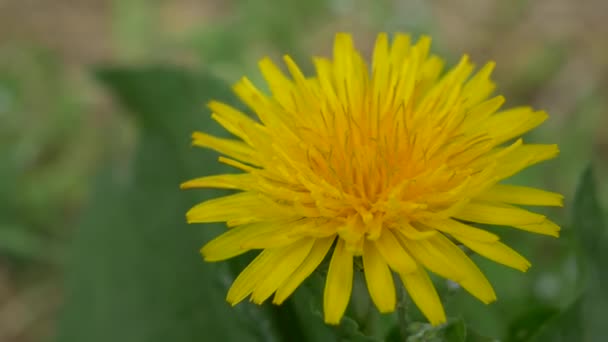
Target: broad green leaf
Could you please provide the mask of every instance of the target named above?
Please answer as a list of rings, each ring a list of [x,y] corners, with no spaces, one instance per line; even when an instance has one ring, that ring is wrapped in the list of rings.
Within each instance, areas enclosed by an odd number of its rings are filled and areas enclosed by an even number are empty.
[[[463,318],[452,318],[445,324],[438,326],[433,326],[427,323],[416,322],[410,323],[407,329],[408,333],[407,342],[484,342],[497,341],[494,339],[485,337],[478,334],[468,328]],[[400,341],[401,339],[397,332],[399,327],[395,327],[389,337],[389,341]]]
[[[337,330],[337,334],[338,340],[342,341],[365,342],[380,342],[381,339],[371,336],[366,335],[362,332],[360,327],[358,323],[353,319],[345,315],[342,320],[338,329]]]
[[[560,314],[560,310],[555,308],[539,306],[525,313],[516,319],[510,324],[508,341],[517,342],[529,341],[534,338],[543,329],[544,325]]]
[[[588,167],[584,172],[579,183],[574,200],[572,220],[571,224],[572,230],[577,234],[580,251],[581,261],[579,265],[585,293],[579,301],[577,322],[580,327],[579,339],[590,340],[604,339],[608,332],[608,327],[605,323],[606,307],[608,307],[608,270],[605,263],[608,258],[608,236],[602,208],[597,195],[597,184],[592,167]]]
[[[211,98],[227,99],[226,86],[208,75],[190,73],[181,69],[166,67],[140,69],[103,69],[96,74],[102,82],[136,118],[140,128],[138,145],[131,173],[126,181],[110,167],[99,178],[94,196],[75,236],[66,285],[66,302],[59,328],[58,339],[63,342],[88,342],[127,341],[131,342],[204,341],[231,341],[276,340],[274,324],[261,308],[251,308],[246,304],[232,309],[224,300],[227,287],[234,277],[225,263],[212,264],[204,263],[198,249],[219,232],[219,228],[208,225],[187,226],[184,216],[186,210],[200,200],[219,193],[213,191],[185,192],[179,190],[179,183],[192,177],[219,171],[216,156],[208,151],[189,149],[190,132],[197,129],[217,133],[220,129],[213,125],[203,104]]]
[[[600,273],[600,281],[606,286],[608,286],[608,272],[604,264],[608,257],[608,237],[606,233],[606,226],[604,220],[603,212],[596,193],[598,186],[595,179],[593,168],[589,167],[583,172],[574,200],[572,221],[571,226],[578,234],[583,252],[597,267],[597,269]]]
[[[488,337],[480,334],[475,331],[468,329],[467,332],[466,342],[500,342],[501,340],[494,338]]]
[[[598,335],[598,331],[606,330],[603,316],[605,309],[601,307],[606,300],[606,296],[601,289],[607,278],[605,268],[602,264],[606,257],[607,244],[602,210],[596,195],[596,184],[592,170],[589,166],[583,173],[574,199],[572,221],[570,225],[571,233],[574,233],[580,249],[583,262],[578,264],[581,281],[580,293],[572,303],[563,309],[557,309],[545,307],[535,308],[521,316],[511,324],[509,332],[509,341],[566,341],[593,340],[598,336],[605,336],[605,331]]]
[[[441,342],[443,335],[442,329],[447,325],[433,326],[427,323],[418,322],[414,322],[409,324],[407,328],[408,335],[407,342]]]
[[[545,319],[546,324],[544,324],[533,333],[524,339],[520,339],[508,340],[511,341],[533,341],[542,342],[546,341],[559,342],[580,341],[583,340],[583,328],[581,320],[582,308],[581,297],[574,302],[559,313],[551,315]]]
[[[287,304],[293,305],[297,313],[299,328],[296,330],[301,331],[303,340],[312,341],[331,341],[335,339],[335,333],[331,327],[323,323],[323,316],[321,312],[323,285],[325,280],[325,276],[318,268],[296,291],[289,300]],[[321,264],[320,269],[326,268],[325,262]]]
[[[460,318],[450,322],[444,329],[443,334],[444,338],[446,342],[463,342],[467,341],[467,329],[464,320]]]

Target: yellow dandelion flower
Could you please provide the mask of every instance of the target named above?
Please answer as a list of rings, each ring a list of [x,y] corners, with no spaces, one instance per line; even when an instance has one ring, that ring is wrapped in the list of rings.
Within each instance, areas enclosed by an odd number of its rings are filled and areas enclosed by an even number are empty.
[[[244,77],[233,87],[234,91],[256,116],[257,120],[228,105],[214,101],[209,104],[213,118],[237,138],[233,139],[217,138],[201,132],[193,133],[193,145],[221,152],[219,161],[244,171],[237,174],[212,175],[182,183],[182,188],[219,188],[241,190],[237,193],[199,203],[186,213],[189,223],[226,222],[229,230],[204,246],[201,251],[207,262],[228,259],[251,250],[262,250],[256,258],[238,275],[226,297],[233,306],[249,296],[254,303],[262,303],[274,294],[273,303],[282,304],[318,266],[327,254],[331,254],[324,292],[324,318],[328,324],[338,324],[347,307],[352,290],[354,257],[361,257],[369,294],[380,312],[392,312],[397,304],[393,273],[398,274],[410,297],[433,325],[446,321],[444,309],[426,270],[454,281],[485,304],[497,299],[489,281],[456,243],[494,261],[525,272],[531,263],[500,241],[497,235],[475,227],[475,223],[508,226],[535,233],[558,236],[559,227],[542,215],[515,206],[562,206],[560,194],[500,182],[523,169],[558,155],[557,145],[526,144],[518,137],[542,123],[548,114],[527,107],[499,110],[505,99],[501,96],[490,97],[496,85],[489,79],[494,63],[488,63],[477,72],[465,55],[455,67],[443,73],[443,60],[429,52],[430,39],[426,36],[411,44],[409,35],[397,34],[390,43],[387,34],[378,35],[370,68],[355,48],[349,34],[337,34],[332,59],[314,58],[315,75],[307,78],[289,56],[284,57],[289,77],[267,58],[258,63],[271,92],[266,95]]]

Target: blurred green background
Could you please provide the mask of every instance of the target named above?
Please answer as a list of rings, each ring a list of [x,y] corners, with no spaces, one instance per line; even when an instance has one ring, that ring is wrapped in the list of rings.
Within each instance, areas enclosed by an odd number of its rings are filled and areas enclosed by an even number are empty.
[[[566,207],[546,212],[564,227],[560,240],[497,228],[503,238],[533,262],[527,275],[475,258],[496,288],[499,300],[487,307],[466,294],[438,281],[450,316],[454,318],[451,332],[423,331],[418,340],[471,340],[485,336],[510,341],[600,341],[607,336],[608,298],[608,243],[604,205],[608,198],[608,2],[599,0],[485,1],[244,0],[2,0],[0,10],[0,342],[51,341],[322,341],[336,339],[375,341],[394,338],[394,315],[366,321],[367,305],[352,305],[344,326],[336,331],[324,326],[318,314],[319,302],[313,298],[315,279],[296,293],[295,299],[281,307],[242,304],[232,309],[224,301],[225,290],[251,255],[229,263],[204,264],[198,253],[199,247],[222,230],[221,226],[186,226],[183,213],[197,201],[219,194],[213,191],[179,192],[178,183],[189,178],[222,171],[215,154],[189,148],[189,133],[195,129],[225,134],[210,118],[203,104],[213,97],[233,102],[228,86],[244,74],[260,82],[257,61],[264,56],[278,57],[287,52],[310,71],[310,55],[330,55],[334,32],[352,31],[358,46],[368,54],[378,31],[432,34],[434,50],[453,62],[465,52],[479,65],[491,59],[498,63],[494,77],[509,106],[528,104],[548,111],[551,119],[527,137],[530,142],[559,143],[561,156],[518,175],[515,182],[540,186],[566,194]],[[420,317],[412,308],[412,321]]]

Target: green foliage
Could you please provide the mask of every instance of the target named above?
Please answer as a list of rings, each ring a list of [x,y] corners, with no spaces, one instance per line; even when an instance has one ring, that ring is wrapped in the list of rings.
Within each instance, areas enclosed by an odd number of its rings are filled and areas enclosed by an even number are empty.
[[[608,272],[603,264],[607,257],[608,245],[606,238],[606,230],[603,220],[603,213],[596,194],[597,186],[592,168],[588,167],[583,173],[575,196],[572,214],[572,222],[569,229],[574,232],[574,236],[578,243],[579,252],[581,261],[578,266],[581,279],[579,290],[581,294],[574,297],[569,305],[560,309],[549,307],[534,307],[513,321],[510,326],[508,341],[520,342],[527,341],[594,341],[605,335],[606,330],[603,317],[597,317],[602,311],[607,299],[605,289]]]
[[[509,331],[508,341],[516,342],[525,341],[529,341],[536,337],[543,328],[546,325],[554,318],[560,314],[560,310],[555,308],[539,306],[531,309],[523,314],[512,322]]]
[[[583,253],[600,272],[602,284],[608,288],[608,272],[605,267],[604,261],[608,259],[608,237],[605,223],[604,222],[604,214],[600,205],[596,191],[598,186],[592,168],[588,167],[584,172],[579,185],[574,199],[571,229],[576,230],[579,238]]]
[[[120,184],[110,167],[102,174],[97,182],[96,193],[75,236],[67,284],[67,300],[59,333],[59,341],[187,341],[220,340],[235,341],[274,340],[274,332],[263,312],[252,314],[230,308],[224,301],[226,286],[233,277],[224,265],[204,264],[198,252],[199,247],[218,231],[208,226],[186,226],[184,212],[196,202],[192,196],[178,190],[179,183],[200,173],[219,171],[213,154],[198,150],[194,152],[186,148],[191,131],[198,129],[217,131],[217,127],[213,128],[208,114],[202,110],[202,103],[211,98],[226,98],[225,86],[208,75],[192,75],[181,69],[167,68],[145,68],[136,70],[122,69],[101,69],[97,76],[137,118],[141,128],[131,179],[127,184]]]
[[[313,26],[328,15],[328,3],[324,0],[316,0],[306,1],[292,0],[280,1],[268,0],[246,1],[241,0],[234,3],[234,12],[232,16],[212,27],[204,26],[190,37],[188,43],[197,50],[204,61],[213,65],[217,68],[225,67],[232,78],[240,77],[240,74],[231,74],[234,69],[241,70],[243,66],[254,66],[259,54],[252,60],[251,50],[255,51],[260,44],[267,47],[264,54],[290,54],[298,60],[303,59],[307,62],[310,56],[301,50],[305,47],[300,38],[302,33],[302,27]],[[295,22],[299,24],[295,26],[291,24]],[[238,26],[238,30],[233,29]]]
[[[581,278],[585,281],[582,285],[585,292],[569,314],[571,325],[576,323],[581,326],[582,335],[587,340],[593,341],[604,338],[608,332],[608,327],[605,323],[605,309],[608,305],[608,270],[605,263],[608,258],[608,239],[603,210],[598,198],[597,192],[598,186],[593,169],[590,165],[582,175],[574,200],[571,229],[577,233],[581,263]]]
[[[112,30],[114,41],[118,47],[117,52],[122,59],[129,60],[141,60],[145,56],[153,52],[154,38],[158,36],[158,29],[156,24],[158,13],[156,6],[150,6],[150,3],[159,2],[156,0],[111,0],[109,4],[113,13],[112,17]]]
[[[467,329],[465,323],[463,319],[457,319],[449,323],[444,329],[443,335],[445,340],[449,342],[462,342],[466,341],[467,335]]]
[[[95,154],[84,130],[76,129],[82,127],[79,113],[82,108],[82,99],[74,95],[74,86],[69,83],[65,74],[65,67],[49,50],[8,44],[0,50],[0,160],[0,256],[6,256],[12,260],[34,264],[56,264],[61,262],[61,239],[72,213],[83,197],[83,185],[88,177],[91,157]]]
[[[482,336],[467,327],[463,318],[455,318],[449,320],[447,323],[436,327],[426,323],[414,322],[407,327],[408,335],[407,342],[486,342],[496,341],[496,340]],[[397,326],[389,336],[387,341],[400,341],[403,339],[397,334],[398,328]]]
[[[342,320],[339,329],[338,328],[337,333],[338,340],[342,341],[365,342],[378,342],[382,340],[378,338],[371,336],[366,335],[362,332],[358,322],[350,317],[346,316]]]
[[[578,299],[563,310],[548,317],[543,322],[547,324],[541,324],[536,327],[532,327],[531,331],[534,331],[527,338],[513,340],[516,341],[536,341],[540,342],[545,341],[554,341],[558,342],[577,341],[581,340],[584,335],[583,326],[581,322],[582,314],[581,300]],[[533,320],[535,318],[529,317]]]

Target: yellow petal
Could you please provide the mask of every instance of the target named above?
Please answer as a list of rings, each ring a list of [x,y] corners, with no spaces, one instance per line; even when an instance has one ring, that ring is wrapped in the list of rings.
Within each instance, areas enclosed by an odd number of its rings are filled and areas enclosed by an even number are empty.
[[[495,62],[488,62],[467,82],[463,89],[463,96],[468,99],[471,104],[476,104],[488,97],[492,92],[495,88],[495,83],[491,81],[490,76],[495,66]]]
[[[426,317],[432,325],[438,325],[446,322],[446,316],[441,302],[433,284],[425,270],[420,265],[415,271],[407,274],[400,274],[401,279],[406,288],[409,295],[420,310]]]
[[[239,218],[252,222],[255,221],[279,219],[293,213],[288,207],[281,206],[266,197],[255,193],[247,192],[244,192],[208,200],[196,205],[188,211],[186,215],[188,223],[201,223],[220,222],[232,220]]]
[[[454,214],[454,217],[462,220],[486,224],[505,225],[510,226],[536,224],[543,222],[546,218],[542,215],[533,213],[523,209],[511,206],[501,205],[497,203],[485,202],[470,202],[461,208],[461,210]]]
[[[546,160],[556,157],[559,153],[558,145],[526,144],[515,146],[497,159],[497,164],[501,166],[496,168],[496,177],[500,180],[509,177],[518,172],[530,166],[540,162]]]
[[[552,221],[546,219],[540,223],[535,224],[521,225],[514,225],[514,227],[523,230],[535,233],[547,235],[555,237],[559,236],[560,227]]]
[[[425,231],[417,229],[408,223],[404,223],[399,226],[398,231],[402,234],[408,239],[413,240],[421,240],[429,238],[438,233],[434,230],[427,230]]]
[[[293,243],[302,237],[302,235],[297,233],[311,225],[314,225],[314,221],[304,219],[302,220],[278,221],[273,228],[251,237],[249,240],[243,243],[242,247],[249,249],[260,249],[281,247],[282,246]]]
[[[468,165],[471,169],[483,169],[494,171],[496,180],[508,177],[503,175],[507,174],[517,167],[521,166],[519,161],[514,167],[510,161],[507,172],[502,169],[506,166],[503,163],[500,168],[496,168],[497,161],[505,160],[506,156],[512,153],[517,154],[519,149],[523,146],[523,139],[520,138],[507,146],[494,147],[489,151],[484,152],[485,154],[480,156],[476,159],[472,160]],[[494,146],[492,139],[488,138],[490,142],[490,146]]]
[[[430,249],[434,249],[443,254],[446,259],[450,262],[452,266],[458,269],[463,275],[463,279],[452,279],[461,285],[464,289],[483,302],[487,304],[497,299],[491,284],[471,259],[458,247],[443,235],[439,234],[428,240],[422,241],[426,248]]]
[[[343,79],[350,76],[342,73],[350,71],[347,68],[350,60],[354,52],[354,45],[351,34],[346,33],[337,33],[335,36],[333,51],[333,55],[334,65],[336,68],[336,79]]]
[[[499,241],[493,242],[483,242],[467,239],[461,236],[457,236],[456,239],[475,252],[489,259],[524,272],[531,266],[530,262],[514,250]]]
[[[300,91],[305,90],[302,88],[306,88],[308,83],[303,73],[293,59],[287,55],[283,55],[283,59],[293,79],[298,86]],[[285,92],[285,88],[281,91]]]
[[[482,127],[487,130],[489,135],[493,137],[497,145],[502,143],[510,139],[520,136],[524,133],[531,130],[539,125],[547,119],[548,115],[543,111],[532,111],[532,109],[528,107],[518,107],[497,113],[484,122]]]
[[[390,81],[389,47],[388,36],[386,33],[380,33],[376,38],[376,42],[374,46],[374,50],[372,56],[372,89],[369,90],[372,94],[371,99],[371,108],[377,108],[384,104],[381,98],[385,93]]]
[[[284,227],[294,221],[290,220],[276,220],[274,221],[265,221],[241,225],[231,229],[227,232],[217,237],[205,245],[201,250],[206,261],[217,261],[226,259],[243,253],[252,249],[263,249],[260,247],[250,242],[253,240],[258,241],[263,237],[270,236],[286,228]],[[277,243],[276,239],[273,241],[269,241],[267,244],[270,248],[283,246],[288,243]],[[294,239],[289,242],[295,242],[298,239]]]
[[[464,279],[465,275],[462,269],[459,269],[449,258],[445,253],[432,244],[428,242],[431,239],[423,240],[408,240],[398,234],[397,234],[403,246],[405,246],[410,253],[417,261],[419,263],[423,265],[431,271],[447,279],[458,281]]]
[[[200,147],[209,148],[226,155],[232,157],[249,164],[258,166],[260,164],[256,157],[256,151],[246,144],[238,140],[219,138],[200,132],[194,132],[192,135],[193,140],[192,145]]]
[[[272,249],[267,249],[262,251],[237,277],[228,292],[226,299],[233,306],[237,304],[253,292],[260,282],[270,275],[278,262],[283,259],[290,249],[290,247],[282,247],[284,248]]]
[[[412,48],[416,50],[419,55],[420,60],[426,60],[428,57],[432,40],[430,36],[422,35],[421,35],[416,43]]]
[[[278,260],[273,267],[271,272],[265,278],[261,280],[255,288],[252,295],[252,301],[257,304],[261,304],[275,292],[302,263],[310,251],[315,240],[310,238],[308,239],[303,239],[290,245],[287,249],[288,250],[281,260]]]
[[[365,240],[363,248],[363,261],[364,273],[369,293],[373,301],[381,313],[386,313],[394,311],[396,302],[396,294],[392,274],[388,266],[375,246],[373,241]]]
[[[385,33],[381,33],[377,35],[374,47],[372,59],[372,73],[376,79],[376,77],[387,77],[386,72],[388,72],[388,60],[389,52],[388,35]],[[380,73],[380,69],[384,71]]]
[[[242,139],[244,141],[250,146],[254,146],[253,139],[259,140],[265,138],[265,133],[261,126],[251,118],[245,114],[226,104],[216,101],[211,101],[207,107],[213,111],[212,118],[219,123],[231,133]],[[256,136],[261,135],[261,138]]]
[[[420,94],[426,93],[430,87],[437,82],[442,73],[445,62],[437,56],[433,55],[421,63],[419,75],[415,75],[418,69],[417,64],[417,53],[411,53],[409,58],[405,64],[413,64],[409,68],[407,72],[402,71],[401,76],[409,82],[410,75],[416,80],[416,91]],[[409,101],[410,98],[407,92],[403,92],[405,96],[401,97]],[[409,89],[409,87],[405,89]]]
[[[259,63],[259,67],[275,99],[284,107],[289,110],[295,110],[292,95],[292,88],[294,87],[294,83],[284,75],[282,71],[268,58],[264,58]]]
[[[409,273],[414,271],[417,267],[415,262],[405,249],[401,245],[390,229],[384,229],[380,237],[375,241],[377,249],[392,269],[399,273]]]
[[[220,235],[209,242],[200,250],[205,260],[209,262],[224,260],[241,254],[251,250],[242,247],[244,243],[252,237],[268,228],[274,228],[271,223],[264,223],[264,225],[254,224],[244,225],[231,229],[227,232]]]
[[[243,76],[233,87],[233,91],[246,105],[252,109],[267,129],[273,132],[291,133],[289,122],[286,122],[284,115],[284,110],[280,106],[280,105],[270,99],[263,93],[247,78]]]
[[[504,96],[497,96],[490,99],[480,103],[471,108],[466,115],[465,121],[463,125],[463,130],[473,130],[478,131],[479,129],[478,124],[489,117],[501,107],[505,100]]]
[[[438,82],[424,96],[416,108],[416,112],[418,120],[427,120],[426,122],[428,122],[430,116],[426,113],[431,113],[441,108],[440,106],[448,99],[456,100],[459,92],[460,88],[453,85],[458,84],[470,74],[473,68],[466,55],[461,58],[458,64],[451,70]],[[419,121],[414,123],[419,125],[421,121]]]
[[[256,177],[250,174],[224,174],[220,175],[214,175],[202,177],[183,182],[180,186],[181,189],[206,188],[237,189],[246,190],[252,189],[252,185],[257,181]]]
[[[256,170],[257,169],[253,167],[240,162],[233,159],[222,156],[218,157],[218,161],[225,164],[236,168],[246,172],[251,172]]]
[[[422,222],[430,227],[449,234],[455,236],[460,236],[477,241],[490,242],[498,241],[499,237],[493,233],[480,229],[476,228],[453,219],[442,219],[438,220],[429,220]]]
[[[333,64],[329,59],[316,57],[313,60],[320,88],[321,89],[329,104],[333,104],[337,103],[337,96],[334,85]],[[326,113],[322,111],[321,115],[326,115]],[[330,113],[333,115],[333,111]]]
[[[389,64],[396,66],[401,64],[409,51],[411,42],[411,39],[409,35],[401,33],[397,33],[394,37],[391,47],[390,52],[390,58],[391,56],[390,64],[388,60],[382,60],[377,62]]]
[[[452,145],[454,149],[458,149],[459,151],[450,155],[448,161],[449,165],[458,168],[472,168],[476,161],[483,160],[486,156],[486,164],[484,167],[488,168],[488,162],[487,157],[494,145],[493,141],[485,135],[478,134],[465,137],[464,136],[462,141],[457,144]],[[495,162],[496,157],[489,159],[489,163]]]
[[[501,202],[524,205],[555,206],[563,206],[563,196],[560,194],[546,191],[538,189],[520,186],[501,184],[496,184],[476,198],[481,200]]]
[[[335,236],[326,238],[316,239],[313,246],[305,260],[300,265],[291,275],[277,290],[273,300],[273,304],[280,304],[286,300],[295,290],[318,266],[323,260],[329,250],[335,239]]]
[[[326,323],[335,325],[340,323],[349,302],[352,290],[353,274],[353,256],[351,252],[347,250],[343,239],[338,239],[330,264],[324,291],[324,318]]]

